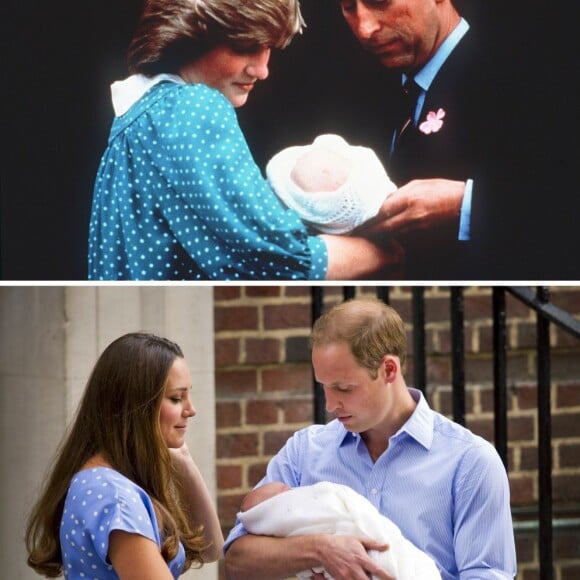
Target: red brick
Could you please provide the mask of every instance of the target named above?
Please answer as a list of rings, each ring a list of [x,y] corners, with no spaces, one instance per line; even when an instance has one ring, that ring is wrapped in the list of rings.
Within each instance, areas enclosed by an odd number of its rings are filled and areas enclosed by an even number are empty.
[[[436,358],[430,357],[427,362],[427,377],[430,382],[449,384],[451,381],[451,362],[448,357],[440,358]]]
[[[537,408],[537,384],[520,384],[515,387],[515,394],[518,408],[522,410],[535,409]]]
[[[258,330],[258,308],[251,306],[240,306],[226,307],[216,306],[214,309],[214,331],[218,333],[222,331]]]
[[[493,353],[493,330],[492,326],[479,326],[476,330],[474,327],[473,332],[479,333],[479,348],[475,350],[480,353]]]
[[[246,364],[269,364],[281,362],[281,345],[280,340],[272,338],[249,338],[245,340]]]
[[[561,577],[560,575],[561,580],[578,580],[580,577],[580,563],[572,563],[570,564],[566,563],[562,563],[560,567],[561,569]]]
[[[484,293],[473,294],[466,292],[464,294],[464,305],[465,319],[469,321],[490,319],[492,316],[492,293],[490,289]]]
[[[264,391],[293,391],[297,393],[306,393],[311,392],[313,385],[312,369],[310,365],[293,366],[287,365],[274,368],[262,370],[262,383]]]
[[[551,354],[551,368],[552,378],[556,380],[561,380],[580,376],[580,358],[578,349],[569,352],[552,349]]]
[[[276,424],[278,421],[278,403],[273,401],[248,401],[246,409],[246,420],[247,424],[252,425]]]
[[[482,437],[488,441],[493,442],[494,438],[494,428],[493,421],[489,419],[476,418],[467,420],[467,427],[476,434]]]
[[[566,288],[554,289],[551,293],[551,302],[556,306],[564,310],[573,314],[580,314],[580,291],[577,286],[574,288]]]
[[[535,549],[536,541],[535,537],[531,537],[527,535],[519,535],[519,534],[515,536],[516,542],[516,549],[518,564],[534,562],[535,556]]]
[[[537,344],[537,329],[535,320],[530,321],[523,321],[516,324],[516,344],[519,349],[535,349]]]
[[[236,434],[217,434],[217,458],[231,458],[252,456],[257,454],[258,446],[258,437],[256,433],[240,433]]]
[[[492,412],[493,414],[495,407],[495,395],[493,387],[488,388],[484,388],[480,389],[480,394],[481,410],[483,413]],[[512,398],[510,395],[509,390],[506,395],[507,399],[507,408],[509,412],[513,410]]]
[[[575,413],[559,414],[557,413],[552,415],[552,436],[554,439],[561,438],[580,437],[580,413]]]
[[[242,471],[240,465],[217,465],[217,484],[219,489],[232,489],[241,487],[242,483]]]
[[[572,384],[559,384],[556,388],[556,406],[564,408],[580,406],[580,383],[574,383]]]
[[[572,475],[553,475],[552,480],[552,488],[554,501],[569,502],[580,500],[580,473]]]
[[[300,399],[287,401],[281,404],[284,415],[283,423],[305,423],[309,424],[313,422],[314,407],[313,398],[308,398],[306,399]]]
[[[539,571],[536,567],[535,569],[526,569],[522,571],[522,580],[540,580],[540,576]]]
[[[271,431],[264,434],[264,454],[271,456],[277,453],[283,446],[289,438],[295,431]]]
[[[218,367],[237,365],[240,361],[240,340],[231,338],[227,339],[219,339],[219,338],[214,341],[215,357],[215,366]]]
[[[425,316],[426,324],[437,322],[449,322],[451,317],[450,300],[450,296],[431,298],[426,301],[425,308]]]
[[[529,447],[521,447],[521,459],[520,457],[521,464],[520,469],[526,471],[536,470],[538,467],[538,451],[537,446],[533,446]]]
[[[297,297],[295,298],[303,297],[309,299],[312,293],[310,287],[300,286],[285,286],[285,295],[289,297]]]
[[[294,336],[286,338],[285,340],[286,362],[294,363],[297,362],[305,362],[310,364],[311,360],[311,351],[309,343],[309,337],[305,335],[306,336]]]
[[[214,286],[213,289],[214,301],[235,300],[239,299],[241,296],[241,287],[232,285],[224,285],[222,286]]]
[[[268,305],[264,306],[264,326],[266,330],[277,329],[288,329],[305,327],[310,328],[312,324],[312,319],[311,308],[309,304],[286,304],[284,305]]]
[[[215,374],[216,390],[219,396],[238,396],[244,394],[257,393],[257,371],[252,369],[245,370],[239,369],[234,370],[222,371],[217,370]]]
[[[511,442],[520,441],[533,441],[535,436],[535,417],[523,416],[520,417],[516,416],[510,416],[508,419],[508,438]]]
[[[554,536],[554,556],[556,560],[577,560],[576,565],[580,567],[580,532],[576,528],[571,530],[559,530]],[[579,578],[580,576],[575,577]]]
[[[253,487],[265,476],[267,466],[267,462],[259,462],[251,465],[248,470],[248,486]]]
[[[529,317],[531,312],[529,307],[520,301],[520,300],[509,293],[506,293],[506,312],[507,318],[524,318]]]
[[[217,428],[238,427],[241,425],[241,408],[239,402],[228,402],[218,401],[216,404],[216,424]]]
[[[510,474],[510,478],[511,501],[512,505],[528,505],[534,501],[533,480],[532,476]]]
[[[281,296],[282,290],[282,286],[246,286],[245,290],[246,292],[246,296],[253,298],[266,298],[277,297]]]
[[[227,529],[232,527],[235,521],[237,513],[245,494],[224,495],[218,496],[217,507],[221,522]]]
[[[398,313],[404,322],[408,324],[412,324],[412,306],[410,298],[411,297],[403,299],[395,297],[391,299],[391,305]]]
[[[580,468],[580,443],[573,443],[569,444],[563,444],[559,446],[559,461],[560,467],[565,468]]]

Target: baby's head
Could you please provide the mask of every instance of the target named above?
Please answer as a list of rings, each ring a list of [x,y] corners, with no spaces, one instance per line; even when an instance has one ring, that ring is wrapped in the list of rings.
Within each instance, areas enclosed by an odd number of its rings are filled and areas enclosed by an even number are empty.
[[[252,508],[268,499],[291,489],[290,487],[280,482],[270,482],[252,490],[243,499],[241,504],[240,511],[244,512]]]
[[[339,234],[347,233],[376,215],[386,196],[396,190],[396,186],[390,181],[382,164],[371,148],[351,145],[338,135],[326,134],[318,136],[310,145],[287,147],[272,157],[266,167],[267,178],[274,191],[287,206],[296,211],[302,220],[322,233]]]
[[[323,144],[315,144],[304,152],[296,161],[290,173],[290,178],[301,190],[307,193],[324,192],[334,191],[345,184],[349,177],[352,169],[352,164],[349,159],[335,150]]]

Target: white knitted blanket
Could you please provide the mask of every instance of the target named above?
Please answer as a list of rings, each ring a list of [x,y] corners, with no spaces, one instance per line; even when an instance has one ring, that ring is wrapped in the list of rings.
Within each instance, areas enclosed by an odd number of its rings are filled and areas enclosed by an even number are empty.
[[[253,534],[281,537],[316,534],[333,534],[363,536],[389,544],[390,548],[385,551],[369,551],[369,555],[385,570],[398,580],[440,580],[441,577],[433,560],[404,537],[397,525],[383,515],[363,496],[346,486],[328,482],[320,482],[312,485],[294,488],[268,499],[245,512],[239,512],[238,517],[248,531]],[[313,571],[305,571],[297,575],[302,578],[310,577]],[[313,570],[325,574],[325,578],[333,578],[319,567]]]

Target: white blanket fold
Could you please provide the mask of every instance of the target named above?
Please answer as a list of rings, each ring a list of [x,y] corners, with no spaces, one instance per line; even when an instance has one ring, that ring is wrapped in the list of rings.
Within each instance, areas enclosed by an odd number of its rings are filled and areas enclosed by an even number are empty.
[[[328,482],[320,482],[313,485],[294,488],[268,499],[245,512],[239,512],[238,517],[248,531],[253,534],[283,537],[318,534],[331,534],[363,536],[389,544],[390,548],[382,552],[369,550],[369,555],[385,570],[399,580],[440,580],[441,577],[433,560],[403,536],[398,526],[379,512],[370,501],[347,486]],[[300,574],[301,578],[311,575],[310,571]]]

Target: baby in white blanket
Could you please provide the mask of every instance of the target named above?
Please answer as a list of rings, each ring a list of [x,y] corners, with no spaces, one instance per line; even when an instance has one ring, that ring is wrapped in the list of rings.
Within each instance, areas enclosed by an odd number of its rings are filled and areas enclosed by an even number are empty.
[[[291,488],[280,482],[272,482],[255,489],[244,498],[238,517],[246,529],[252,534],[282,537],[316,534],[362,535],[389,544],[389,549],[385,551],[369,551],[369,555],[397,580],[440,580],[441,577],[433,560],[404,537],[398,527],[390,520],[381,514],[366,498],[347,486],[328,482],[321,482],[306,486]],[[328,579],[332,578],[322,567],[298,573],[298,578],[310,578],[314,572],[323,574]]]
[[[266,168],[266,175],[273,190],[287,206],[295,210],[303,221],[321,233],[336,234],[347,233],[376,215],[386,197],[398,188],[388,177],[382,164],[372,149],[360,146],[349,145],[341,136],[326,134],[317,137],[312,144],[285,148],[272,157]]]

